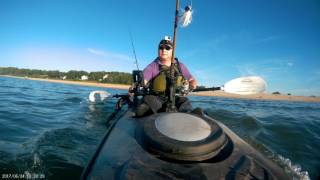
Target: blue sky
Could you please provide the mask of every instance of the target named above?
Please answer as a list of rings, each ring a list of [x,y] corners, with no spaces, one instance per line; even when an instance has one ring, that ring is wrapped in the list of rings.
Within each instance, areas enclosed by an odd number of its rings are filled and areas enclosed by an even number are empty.
[[[219,1],[207,0],[192,0],[194,12],[192,24],[186,28],[179,28],[177,36],[177,49],[176,56],[187,65],[192,73],[201,85],[214,86],[222,86],[226,81],[242,76],[255,75],[263,77],[268,83],[268,92],[278,91],[298,95],[315,95],[320,96],[320,0],[233,0]],[[173,27],[175,4],[175,0],[138,0],[134,1],[114,0],[103,1],[91,0],[80,1],[38,0],[0,0],[0,66],[5,67],[10,66],[25,68],[67,71],[72,70],[101,71],[120,71],[131,72],[135,67],[128,28],[132,32],[140,68],[144,67],[157,56],[157,47],[160,39],[165,35],[173,35]],[[181,9],[192,1],[180,0]]]

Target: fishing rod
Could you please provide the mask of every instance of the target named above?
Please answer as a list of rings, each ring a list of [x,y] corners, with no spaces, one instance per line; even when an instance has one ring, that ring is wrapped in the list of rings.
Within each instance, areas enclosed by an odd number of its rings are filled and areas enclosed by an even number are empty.
[[[167,108],[167,112],[176,112],[175,99],[175,92],[176,94],[175,87],[176,89],[175,80],[176,82],[174,63],[175,59],[176,39],[178,26],[179,20],[179,0],[176,0],[175,16],[174,27],[173,46],[171,61],[170,72],[170,83],[169,92],[170,92],[169,96],[169,100]],[[182,26],[184,27],[188,26],[191,22],[192,16],[192,10],[190,5],[185,7],[185,10],[182,16],[181,15],[182,21]]]
[[[136,105],[137,105],[139,101],[138,96],[144,95],[145,93],[144,83],[144,79],[143,70],[142,72],[139,68],[138,61],[135,49],[133,38],[132,34],[129,28],[128,27],[132,49],[134,56],[135,60],[135,64],[137,68],[137,70],[133,70],[132,73],[133,84],[132,89],[130,87],[129,92],[132,93],[133,93],[133,104]]]
[[[170,85],[169,92],[170,92],[169,96],[169,100],[167,108],[167,112],[176,112],[175,99],[175,77],[174,75],[175,71],[173,66],[174,66],[175,53],[176,45],[176,39],[177,29],[179,18],[179,0],[176,0],[176,6],[175,17],[174,28],[173,45],[172,55],[171,59],[170,74]]]
[[[135,48],[132,35],[131,30],[128,28],[130,39],[133,52],[135,60],[135,64],[137,68],[138,71],[139,69],[138,60],[136,54]]]

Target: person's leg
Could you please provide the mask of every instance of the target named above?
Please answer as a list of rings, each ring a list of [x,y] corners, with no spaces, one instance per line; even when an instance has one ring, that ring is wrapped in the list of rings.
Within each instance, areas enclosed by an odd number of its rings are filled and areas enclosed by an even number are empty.
[[[151,111],[151,109],[147,104],[143,103],[141,103],[137,108],[135,112],[135,117],[140,117],[144,116]]]
[[[188,112],[192,111],[192,106],[190,102],[187,97],[177,96],[176,97],[176,106],[179,112]]]
[[[152,111],[153,113],[157,113],[160,108],[161,110],[161,108],[163,104],[164,103],[162,99],[157,96],[151,95],[147,95],[143,98],[143,102],[142,104],[138,106],[136,113],[136,117],[140,117],[145,115],[148,114],[149,111]]]
[[[157,113],[160,108],[161,110],[161,108],[164,103],[164,102],[159,96],[151,95],[146,95],[144,98],[144,103],[148,105],[151,109],[154,112],[152,113]]]

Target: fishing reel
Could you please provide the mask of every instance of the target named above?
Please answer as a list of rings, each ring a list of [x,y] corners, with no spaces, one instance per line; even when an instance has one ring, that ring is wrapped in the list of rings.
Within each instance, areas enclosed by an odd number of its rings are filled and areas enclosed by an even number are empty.
[[[144,82],[144,78],[143,71],[139,70],[133,70],[132,75],[133,79],[133,83],[132,87],[130,87],[129,91],[129,95],[133,98],[132,100],[133,104],[136,105],[140,104],[142,100],[143,99],[139,98],[140,95],[140,97],[145,95],[148,94],[148,90],[149,89],[145,88]],[[133,94],[133,97],[132,96]]]
[[[192,90],[189,85],[189,83],[186,79],[179,88],[178,91],[178,93],[183,96],[189,95],[187,94],[192,91]]]
[[[144,80],[143,71],[139,70],[133,70],[132,75],[133,81],[133,85],[129,91],[130,93],[134,93],[134,96],[138,96],[145,95],[147,90],[145,87],[144,82]]]
[[[178,88],[178,91],[180,95],[185,96],[189,93],[189,82],[187,81],[183,81],[182,85]]]

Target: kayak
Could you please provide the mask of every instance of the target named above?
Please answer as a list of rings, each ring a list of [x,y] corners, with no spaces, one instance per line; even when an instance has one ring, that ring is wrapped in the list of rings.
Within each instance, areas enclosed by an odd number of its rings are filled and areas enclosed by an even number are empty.
[[[290,179],[283,169],[273,162],[265,157],[230,130],[230,129],[220,122],[206,115],[201,109],[197,109],[189,113],[175,112],[166,112],[153,114],[145,117],[135,118],[133,108],[128,108],[122,115],[112,120],[110,128],[106,133],[98,149],[82,173],[82,179],[188,179]]]

